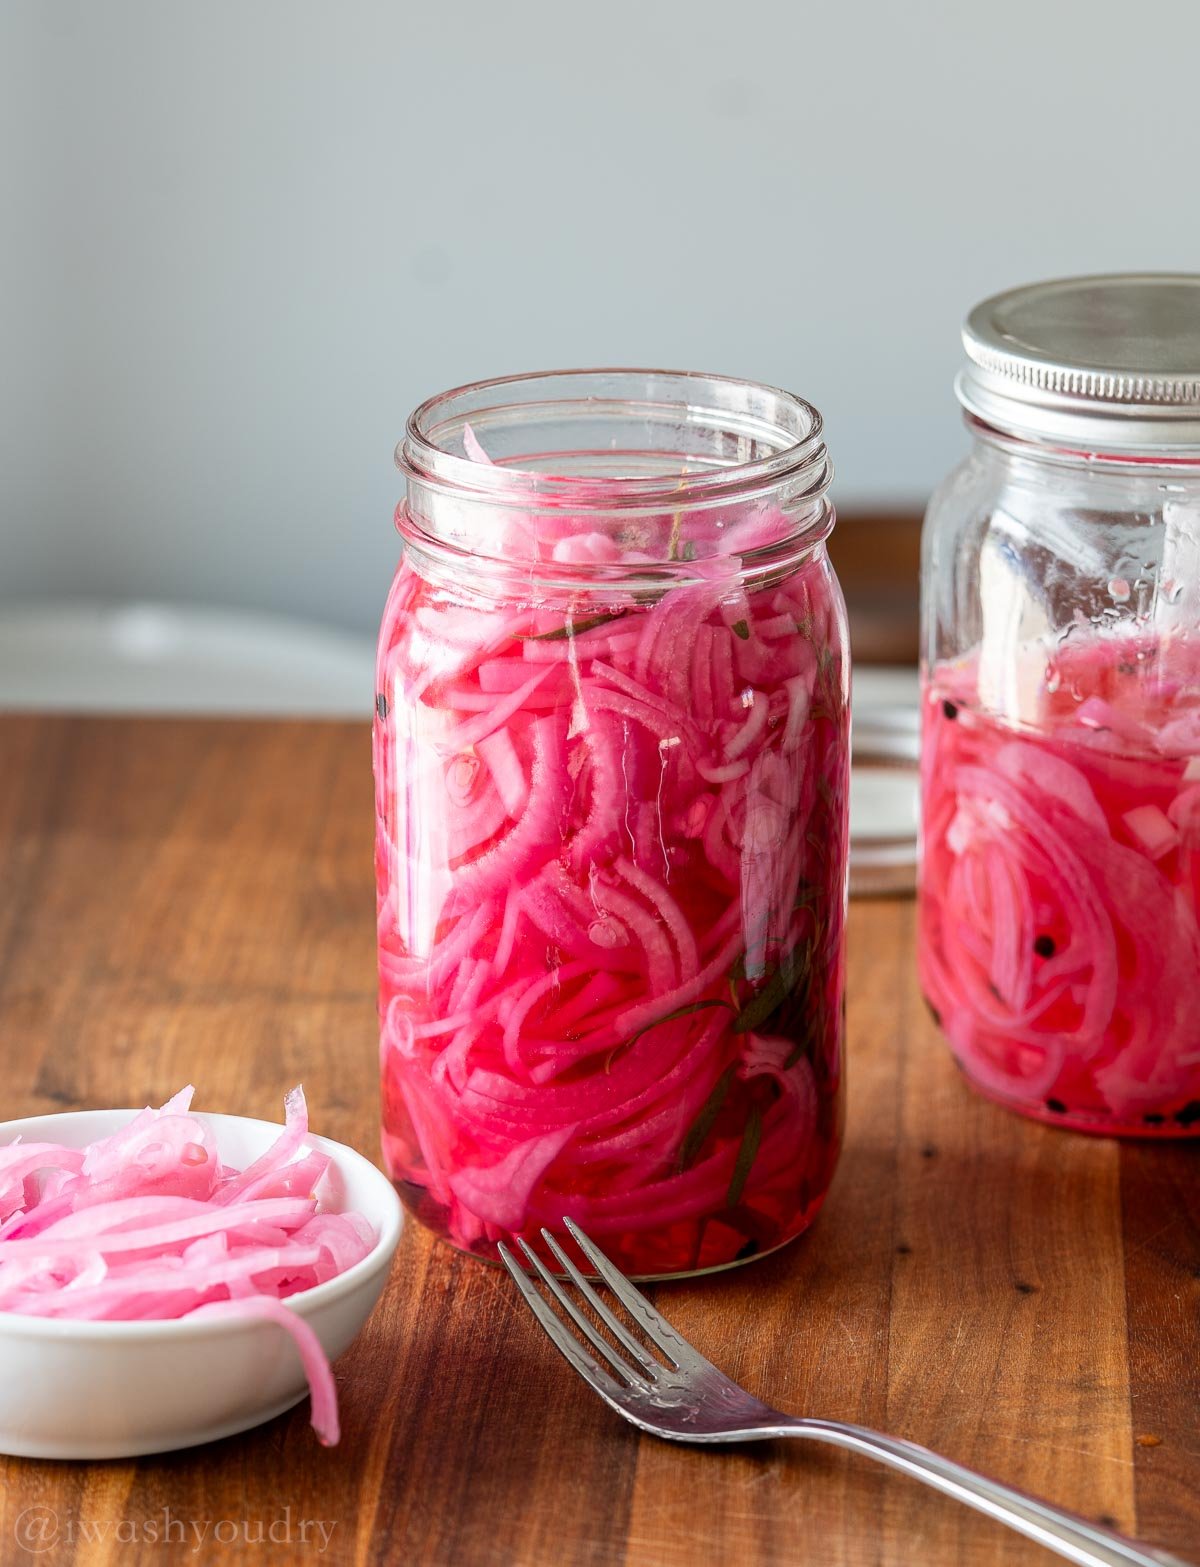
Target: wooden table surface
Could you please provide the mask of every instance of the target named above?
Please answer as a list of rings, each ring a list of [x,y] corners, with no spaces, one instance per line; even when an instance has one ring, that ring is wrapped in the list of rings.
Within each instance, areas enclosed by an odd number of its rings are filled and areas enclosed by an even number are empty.
[[[849,1109],[845,1153],[828,1203],[811,1235],[776,1256],[726,1276],[658,1289],[656,1300],[688,1337],[753,1390],[782,1407],[880,1426],[1200,1561],[1200,1169],[1194,1147],[1132,1145],[1074,1137],[1013,1118],[967,1091],[924,1014],[913,979],[911,903],[856,903],[850,920]],[[694,1567],[735,1562],[913,1567],[1050,1561],[1041,1551],[946,1500],[860,1460],[795,1443],[719,1454],[642,1440],[594,1399],[547,1345],[503,1276],[408,1227],[387,1293],[363,1337],[338,1365],[345,1437],[333,1452],[316,1445],[304,1406],[252,1434],[159,1459],[72,1465],[0,1459],[0,1563],[147,1560],[437,1564],[544,1563]],[[4,1118],[75,1107],[157,1102],[194,1080],[200,1108],[278,1116],[285,1087],[303,1078],[319,1132],[377,1151],[369,739],[365,725],[9,717],[0,719],[0,1051]]]

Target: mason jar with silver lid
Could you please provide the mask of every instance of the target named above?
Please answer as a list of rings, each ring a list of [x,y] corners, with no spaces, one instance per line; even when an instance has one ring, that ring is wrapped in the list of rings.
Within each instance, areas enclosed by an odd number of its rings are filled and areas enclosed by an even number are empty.
[[[956,384],[972,439],[972,451],[936,492],[926,518],[923,547],[922,784],[919,963],[925,997],[967,1077],[991,1098],[1048,1122],[1108,1134],[1175,1137],[1200,1134],[1200,445],[1200,276],[1144,274],[1067,279],[1023,287],[989,298],[970,313],[963,334],[968,361]]]

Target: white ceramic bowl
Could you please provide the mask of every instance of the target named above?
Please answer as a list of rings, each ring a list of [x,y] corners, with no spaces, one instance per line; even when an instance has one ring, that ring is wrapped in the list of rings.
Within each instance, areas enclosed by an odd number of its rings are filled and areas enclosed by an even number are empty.
[[[251,1429],[293,1406],[308,1393],[296,1346],[282,1328],[267,1320],[80,1322],[0,1312],[0,1452],[23,1457],[66,1459],[117,1458],[187,1447]],[[378,1233],[377,1245],[367,1257],[332,1280],[288,1298],[287,1304],[312,1326],[331,1361],[343,1353],[362,1329],[383,1287],[402,1227],[402,1209],[389,1180],[352,1148],[312,1135],[305,1146],[324,1150],[333,1160],[320,1190],[324,1208],[361,1211]],[[82,1147],[117,1130],[137,1112],[114,1110],[73,1112],[0,1123],[0,1147],[20,1138]],[[200,1115],[214,1130],[222,1162],[242,1169],[280,1135],[279,1124],[227,1115]]]

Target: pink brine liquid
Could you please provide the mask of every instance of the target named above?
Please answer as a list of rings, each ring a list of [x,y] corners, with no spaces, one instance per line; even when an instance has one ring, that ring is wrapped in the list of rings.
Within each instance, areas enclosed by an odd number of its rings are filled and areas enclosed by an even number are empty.
[[[1090,1131],[1166,1136],[1200,1133],[1200,659],[1189,644],[1094,636],[1060,653],[1021,698],[1031,722],[1017,726],[997,719],[981,701],[973,661],[933,669],[925,683],[923,723],[923,834],[919,961],[924,994],[966,1074],[987,1094],[1028,1114]]]
[[[491,1257],[498,1241],[520,1235],[541,1249],[540,1229],[575,1217],[629,1273],[657,1276],[718,1267],[773,1249],[803,1230],[823,1202],[840,1137],[847,764],[843,608],[823,558],[747,596],[731,571],[642,600],[619,592],[577,611],[482,599],[428,581],[408,558],[401,566],[383,623],[375,730],[383,1139],[387,1167],[410,1209],[458,1247]]]

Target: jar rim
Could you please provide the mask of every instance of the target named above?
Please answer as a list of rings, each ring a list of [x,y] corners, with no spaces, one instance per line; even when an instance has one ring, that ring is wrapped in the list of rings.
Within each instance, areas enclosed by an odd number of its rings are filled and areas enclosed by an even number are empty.
[[[700,372],[624,367],[532,371],[466,383],[428,398],[410,414],[403,441],[396,448],[396,464],[411,484],[445,494],[531,509],[562,506],[620,512],[725,503],[788,487],[790,502],[820,497],[831,483],[832,468],[823,439],[823,418],[815,406],[793,393],[755,380]],[[467,454],[463,447],[464,429],[511,435],[541,410],[565,422],[652,418],[666,429],[706,431],[714,448],[725,445],[729,454],[702,459],[655,448],[554,450],[484,462]],[[535,464],[591,457],[634,460],[635,452],[648,471],[640,473],[555,473]]]
[[[962,411],[963,422],[973,438],[1005,453],[1041,463],[1096,472],[1195,473],[1200,467],[1200,445],[1174,447],[1140,446],[1122,447],[1109,435],[1093,434],[1081,438],[1077,433],[1065,434],[1054,440],[984,418],[965,405]]]

